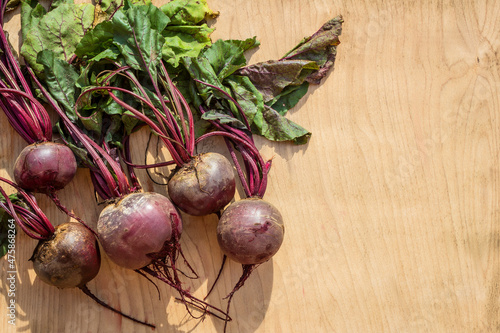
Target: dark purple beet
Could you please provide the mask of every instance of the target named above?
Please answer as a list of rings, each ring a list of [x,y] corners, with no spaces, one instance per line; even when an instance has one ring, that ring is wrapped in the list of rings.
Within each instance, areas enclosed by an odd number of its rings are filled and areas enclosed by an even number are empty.
[[[146,266],[152,262],[152,258],[148,254],[160,253],[163,249],[165,244],[172,241],[172,224],[176,225],[179,236],[182,231],[182,224],[179,212],[168,198],[158,193],[146,192],[148,193],[133,193],[125,196],[117,202],[109,205],[101,212],[97,226],[97,232],[101,244],[104,250],[113,262],[123,267],[135,270]]]
[[[254,265],[262,263],[270,259],[278,250],[283,242],[284,234],[284,226],[282,217],[277,208],[265,201],[259,198],[249,198],[235,202],[226,208],[219,221],[217,228],[217,236],[218,242],[223,252],[230,258],[244,265]]]
[[[218,212],[226,206],[234,197],[236,186],[234,173],[232,165],[226,157],[217,153],[203,153],[193,157],[191,161],[178,170],[168,182],[168,192],[171,199],[178,208],[191,215],[198,216],[206,215]]]
[[[56,227],[53,235],[50,239],[40,241],[35,250],[31,259],[36,273],[39,278],[46,283],[59,288],[70,288],[79,287],[81,288],[98,274],[100,267],[100,254],[98,245],[94,234],[80,223],[70,222]]]
[[[14,175],[16,183],[21,187],[26,190],[43,193],[50,193],[64,188],[73,178],[77,170],[77,165],[75,157],[70,148],[62,144],[50,142],[44,142],[42,143],[29,145],[23,149],[15,162],[14,169]]]

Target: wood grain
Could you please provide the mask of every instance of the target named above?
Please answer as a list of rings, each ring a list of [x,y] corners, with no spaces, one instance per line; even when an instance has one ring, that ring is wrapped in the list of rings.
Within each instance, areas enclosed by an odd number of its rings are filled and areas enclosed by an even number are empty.
[[[230,332],[500,332],[500,189],[499,176],[500,118],[500,69],[498,52],[500,45],[500,3],[496,1],[396,1],[286,0],[276,1],[210,0],[210,7],[221,12],[213,39],[258,37],[262,44],[249,62],[276,59],[329,19],[341,13],[346,20],[334,72],[318,87],[314,87],[288,116],[313,132],[309,145],[301,146],[257,140],[265,158],[275,157],[266,198],[280,209],[286,221],[285,245],[271,261],[259,267],[232,302]],[[151,332],[102,309],[78,291],[53,289],[36,279],[28,259],[36,243],[21,233],[17,239],[17,327],[7,324],[7,289],[5,260],[1,260],[0,299],[0,327],[6,332]],[[104,258],[101,273],[88,287],[100,297],[125,312],[158,324],[157,332],[222,332],[222,323],[210,317],[201,322],[187,318],[185,309],[173,299],[173,292],[160,284],[161,301],[154,286],[135,274],[122,270]],[[202,296],[214,278],[222,258],[214,236],[215,216],[200,219],[187,217],[182,244],[202,278],[192,283],[195,295]],[[86,171],[81,169],[75,182],[61,193],[64,203],[92,224],[101,208],[95,205]],[[24,145],[1,114],[0,119],[0,176],[12,177],[12,163]],[[230,263],[209,301],[220,306],[242,271],[238,265]],[[52,220],[61,223],[68,219],[40,195],[40,203]],[[147,134],[137,135],[135,158],[142,160]],[[165,193],[165,189],[148,181],[144,173],[138,174],[147,189]],[[223,149],[215,141],[199,149]],[[15,16],[8,26],[14,33],[19,26]]]

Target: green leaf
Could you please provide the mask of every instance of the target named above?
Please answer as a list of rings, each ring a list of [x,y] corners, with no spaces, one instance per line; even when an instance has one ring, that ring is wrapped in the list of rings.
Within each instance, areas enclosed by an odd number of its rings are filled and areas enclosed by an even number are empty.
[[[127,134],[131,134],[135,129],[139,122],[139,120],[134,117],[128,112],[128,111],[124,113],[121,119],[123,124],[124,124],[125,131]]]
[[[202,115],[202,119],[205,120],[210,121],[219,120],[221,124],[227,124],[234,128],[245,129],[246,129],[246,127],[244,123],[237,119],[227,114],[220,111],[214,110],[209,110]]]
[[[86,129],[90,131],[93,131],[99,134],[101,133],[102,125],[102,113],[99,109],[93,108],[89,108],[88,110],[82,109],[79,110],[79,118],[81,122],[85,128]]]
[[[161,9],[170,19],[172,25],[195,25],[208,18],[215,18],[219,14],[209,9],[207,2],[204,0],[175,0],[169,2],[161,7]]]
[[[231,94],[236,100],[244,111],[247,118],[249,124],[252,124],[256,115],[262,113],[264,108],[264,104],[262,96],[249,79],[248,77],[232,75],[225,80],[225,84],[229,85],[231,89]]]
[[[102,0],[98,1],[99,5],[100,5],[100,10],[104,12],[105,12],[108,17],[118,10],[121,6],[126,9],[133,5],[147,5],[151,4],[151,0],[130,0],[126,1],[122,0]]]
[[[83,37],[76,50],[78,56],[88,59],[92,64],[103,59],[119,59],[136,70],[149,71],[155,80],[157,70],[161,56],[161,50],[164,43],[164,38],[161,34],[169,22],[169,18],[153,5],[136,5],[126,1],[125,8],[116,12],[111,21],[104,21],[98,24]],[[106,133],[102,133],[105,142],[119,142],[118,135],[125,133],[131,133],[138,123],[136,119],[125,114],[123,109],[103,92],[93,94],[93,99],[88,99],[92,107],[81,111],[86,117],[80,118],[86,129],[101,132],[104,113],[112,117],[106,121],[111,124]],[[92,86],[100,85],[97,78],[98,76],[100,81],[106,77],[99,74],[106,69],[99,65],[93,69],[86,68],[78,82],[79,86],[84,90]],[[114,93],[121,99],[128,98],[118,92]],[[120,86],[116,81],[120,76],[113,78],[112,84]],[[144,90],[149,91],[145,85]],[[131,101],[132,105],[137,102]]]
[[[261,87],[268,80],[273,81],[272,89],[267,96],[263,96],[259,88],[251,79],[252,75],[230,75],[246,63],[243,52],[256,45],[255,39],[248,39],[244,41],[217,41],[198,58],[184,58],[183,63],[192,78],[211,84],[231,93],[243,110],[251,126],[253,132],[275,141],[291,141],[297,144],[306,143],[311,133],[297,124],[287,119],[277,111],[268,106],[264,102],[278,103],[280,111],[284,113],[298,101],[307,92],[307,83],[305,79],[312,71],[319,69],[315,62],[307,61],[290,61],[285,64],[263,65],[259,63],[259,67],[245,67],[245,70],[236,72],[245,74],[255,70],[263,71],[265,77],[260,79]],[[210,110],[202,115],[201,120],[218,120],[238,128],[245,128],[242,119],[236,119],[230,115],[229,109],[233,114],[237,114],[235,106],[227,101],[227,97],[215,89],[200,83],[195,84],[197,96],[202,98],[195,103],[203,104]],[[267,68],[271,73],[264,72]]]
[[[151,5],[147,6],[134,6],[126,11],[120,10],[114,15],[112,21],[113,25],[113,39],[114,43],[120,51],[127,64],[137,70],[149,70],[154,76],[161,57],[162,47],[165,41],[161,33],[165,28],[169,22],[169,18],[155,6]]]
[[[114,0],[101,0],[100,2],[99,0],[100,10],[102,10],[102,11],[110,14],[113,12],[121,5],[123,1],[119,0],[118,1]]]
[[[5,11],[6,13],[10,11],[15,10],[19,5],[21,1],[22,0],[8,0],[6,6]]]
[[[94,13],[94,17],[93,26],[95,26],[104,21],[108,21],[115,12],[121,8],[127,9],[134,5],[147,5],[151,4],[151,0],[130,0],[126,1],[122,0],[100,0],[96,1]]]
[[[55,0],[50,3],[50,10],[54,9],[60,6],[65,4],[70,5],[74,5],[74,1],[72,0]]]
[[[32,68],[39,74],[44,68],[37,62],[37,56],[40,51],[45,50],[51,50],[58,58],[68,61],[74,54],[76,46],[86,31],[92,24],[94,16],[94,6],[90,4],[81,4],[77,5],[66,3],[60,3],[57,7],[41,16],[42,10],[37,4],[31,12],[31,18],[26,18],[22,19],[24,40],[21,49],[21,53]],[[28,7],[24,6],[24,13],[30,12]]]
[[[202,57],[197,59],[189,58],[184,58],[183,63],[192,77],[211,84],[229,92],[241,106],[251,125],[252,132],[261,135],[270,140],[277,141],[291,141],[297,144],[302,144],[306,143],[311,133],[297,124],[287,119],[275,110],[264,104],[264,98],[248,77],[244,76],[232,75],[224,80],[224,84],[228,85],[230,89],[221,83],[208,59]],[[197,95],[202,98],[196,102],[202,104],[210,110],[202,115],[201,120],[218,120],[239,128],[245,128],[241,119],[236,119],[228,113],[229,108],[233,114],[237,114],[234,105],[228,102],[226,97],[215,89],[199,83],[195,85]],[[284,92],[282,102],[292,104],[307,89],[306,84],[295,86]],[[197,135],[201,135],[209,127],[198,122]]]
[[[121,116],[114,116],[110,117],[111,123],[106,131],[104,135],[104,138],[105,142],[111,143],[112,145],[113,146],[122,148],[122,142],[121,144],[122,138],[122,123],[120,117]]]
[[[31,28],[39,26],[39,22],[46,13],[45,9],[38,1],[34,0],[22,0],[21,3],[21,26],[22,40],[25,41],[28,33]]]
[[[124,111],[125,110],[110,97],[107,99],[99,102],[98,110],[99,109],[109,115],[122,115]],[[115,92],[114,94],[118,96],[120,95],[119,92]]]
[[[64,108],[71,121],[76,121],[77,116],[74,110],[76,98],[76,84],[79,76],[72,66],[65,61],[59,58],[58,59],[52,50],[43,50],[38,54],[37,63],[42,66],[43,71],[45,78],[45,82],[50,93]]]
[[[195,58],[184,57],[182,61],[192,79],[196,79],[223,89],[226,89],[219,80],[215,72],[208,59],[203,57]],[[213,89],[202,83],[192,83],[193,90],[191,90],[191,96],[196,108],[203,104],[209,105],[213,94]]]
[[[307,143],[311,135],[311,133],[299,125],[289,120],[270,107],[269,106],[265,106],[263,113],[256,116],[252,125],[253,129],[259,134],[272,141],[291,141],[296,144],[303,144]]]
[[[279,96],[279,98],[271,104],[267,104],[279,113],[279,114],[284,115],[299,102],[302,97],[304,97],[307,92],[310,84],[306,81],[301,84],[302,85],[296,86],[289,86],[285,88]]]
[[[113,45],[113,27],[112,23],[108,21],[105,21],[98,24],[91,30],[86,33],[76,46],[75,53],[79,58],[84,59],[91,59],[95,57],[101,53],[109,50]]]
[[[244,40],[218,40],[201,55],[207,59],[217,75],[218,79],[222,81],[237,70],[246,65],[246,59],[243,52],[256,47],[260,44],[255,37]]]
[[[195,137],[199,137],[204,134],[210,131],[214,127],[209,122],[200,118],[201,119],[196,119],[194,124],[195,132],[194,130],[195,136]]]
[[[338,16],[325,24],[313,35],[304,39],[282,59],[263,62],[239,69],[235,74],[248,77],[251,82],[262,95],[266,105],[261,113],[256,113],[252,126],[253,130],[271,140],[279,141],[290,140],[297,144],[305,144],[311,135],[307,130],[283,117],[289,109],[296,105],[307,92],[310,83],[318,84],[321,80],[333,66],[336,54],[336,47],[339,43],[339,38],[343,21],[342,17]]]
[[[98,54],[94,57],[88,60],[95,62],[103,60],[117,60],[119,57],[120,53],[118,49],[115,45],[113,45],[109,48]]]
[[[125,10],[127,10],[134,6],[152,5],[152,0],[123,0],[122,3],[123,7],[121,7]]]
[[[186,57],[192,57],[196,58],[204,48],[211,45],[210,34],[215,30],[210,28],[205,24],[198,26],[168,26],[162,33],[165,39],[165,42],[162,48],[162,56],[165,61],[174,67],[179,65],[181,58]]]
[[[264,104],[262,96],[251,82],[248,77],[232,76],[225,81],[231,86],[233,96],[238,102],[244,111],[251,125],[252,131],[268,139],[274,141],[292,141],[297,144],[302,144],[307,143],[311,133],[297,124],[287,119],[275,109]],[[306,81],[303,85],[296,87],[287,94],[282,95],[281,101],[285,104],[293,104],[296,99],[300,99],[307,90],[308,83]]]

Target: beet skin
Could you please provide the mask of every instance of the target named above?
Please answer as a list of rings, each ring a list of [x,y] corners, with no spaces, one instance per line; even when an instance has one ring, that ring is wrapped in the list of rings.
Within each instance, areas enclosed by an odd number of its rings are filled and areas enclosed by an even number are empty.
[[[26,147],[22,150],[15,162],[14,169],[14,177],[17,184],[24,189],[35,192],[46,193],[50,193],[64,188],[73,178],[77,170],[77,165],[75,157],[70,148],[62,144],[50,142],[45,142],[38,144],[33,144]]]
[[[146,192],[148,193],[134,193],[126,195],[116,203],[111,204],[104,208],[99,217],[97,231],[101,245],[111,260],[120,266],[134,270],[147,266],[153,261],[151,255],[162,251],[166,243],[173,241],[173,224],[177,227],[178,236],[182,231],[182,224],[179,212],[168,198],[158,193]]]
[[[198,216],[206,215],[218,212],[224,208],[233,198],[235,193],[236,185],[233,167],[226,157],[217,153],[203,153],[193,157],[193,159],[175,173],[168,183],[168,192],[171,199],[178,208],[191,215]]]
[[[40,241],[35,250],[31,259],[33,263],[34,270],[40,279],[50,285],[60,288],[67,288],[82,287],[91,280],[98,274],[100,267],[100,254],[98,245],[94,234],[80,223],[70,222],[57,226],[53,235],[50,239]]]
[[[244,265],[253,265],[262,263],[270,259],[278,250],[283,242],[284,234],[284,226],[282,217],[278,209],[266,201],[259,198],[249,198],[232,203],[225,211],[220,218],[217,228],[217,236],[218,242],[223,252],[231,259]]]

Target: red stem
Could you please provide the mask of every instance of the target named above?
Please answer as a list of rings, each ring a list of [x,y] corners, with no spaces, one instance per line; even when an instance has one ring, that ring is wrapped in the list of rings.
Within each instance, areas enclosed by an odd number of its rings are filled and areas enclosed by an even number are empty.
[[[196,141],[196,144],[203,140],[210,137],[215,136],[222,136],[228,138],[236,144],[240,151],[245,151],[249,155],[244,155],[245,161],[248,162],[251,167],[251,169],[255,169],[255,166],[259,165],[262,176],[257,178],[258,181],[253,188],[251,196],[255,196],[262,197],[263,193],[259,191],[262,187],[262,183],[266,181],[267,175],[267,171],[264,167],[266,164],[262,158],[258,150],[253,143],[247,137],[243,138],[235,134],[230,132],[220,131],[214,131],[205,134],[199,137]],[[242,178],[240,174],[240,180],[244,183],[244,177]],[[258,173],[259,168],[257,166],[257,173]]]
[[[141,188],[141,186],[137,177],[134,170],[134,166],[131,164],[127,163],[131,159],[130,140],[130,136],[128,135],[124,138],[123,143],[123,150],[122,159],[126,164],[127,166],[129,175],[131,179],[134,190],[135,191]]]
[[[170,137],[168,137],[168,134],[163,132],[150,118],[140,112],[121,100],[117,98],[114,94],[110,92],[110,96],[112,97],[114,101],[124,108],[129,111],[138,119],[143,121],[150,127],[153,132],[159,136],[167,147],[173,159],[178,166],[184,165],[184,161],[180,155],[179,156],[179,151],[175,149]],[[118,90],[122,90],[121,88],[113,87],[107,87],[107,89]]]
[[[21,228],[29,237],[40,240],[41,239],[47,239],[54,234],[55,229],[46,216],[39,207],[32,195],[26,192],[13,182],[0,176],[0,181],[1,181],[15,188],[18,193],[22,196],[25,202],[29,205],[33,212],[31,214],[27,214],[24,209],[18,210],[0,185],[0,193],[4,198],[6,202],[5,204],[0,201],[0,207],[7,211]],[[18,212],[25,217],[31,217],[23,219],[17,214]],[[32,233],[31,230],[37,234]]]
[[[56,192],[52,192],[48,194],[48,195],[57,207],[57,208],[70,217],[74,219],[80,223],[96,236],[97,236],[96,232],[85,223],[81,218],[77,216],[66,208],[60,201],[60,200]]]
[[[225,141],[234,164],[235,164],[236,169],[241,182],[246,195],[248,197],[252,196],[252,192],[250,188],[249,181],[245,176],[242,169],[235,152],[233,147],[231,146],[230,141],[226,138],[225,137]]]
[[[91,157],[94,164],[97,170],[91,168],[92,173],[98,171],[100,175],[105,181],[107,185],[107,192],[112,194],[115,198],[119,198],[124,195],[130,192],[130,187],[126,177],[120,165],[114,160],[93,141],[89,138],[74,124],[70,120],[66,114],[39,81],[36,77],[31,69],[28,70],[33,80],[39,88],[44,96],[48,101],[51,106],[57,113],[63,121],[75,142],[82,144]],[[111,172],[106,166],[102,159],[102,156],[107,161],[111,168],[115,172],[116,180]]]
[[[25,128],[27,126],[24,126],[25,123],[23,119],[18,119],[13,115],[11,111],[17,107],[12,105],[13,100],[9,101],[5,101],[6,103],[0,99],[0,108],[3,110],[7,117],[9,122],[16,132],[29,144],[37,142],[33,138],[33,134],[28,132]]]
[[[19,100],[20,106],[14,108],[20,113],[13,113],[11,117],[17,119],[14,123],[22,124],[27,122],[32,134],[29,141],[26,137],[22,137],[29,143],[45,141],[50,141],[52,137],[52,127],[50,119],[47,112],[43,106],[37,107],[33,102],[34,98],[29,84],[22,73],[20,66],[12,51],[7,38],[3,29],[4,12],[6,9],[7,1],[2,1],[0,17],[0,48],[4,54],[0,63],[0,70],[3,74],[13,90],[26,93],[33,98],[28,98],[29,103],[26,103],[26,100]],[[1,87],[8,88],[4,82]],[[4,108],[4,110],[7,114],[9,111]],[[17,85],[19,81],[21,86]],[[13,106],[10,102],[9,106]],[[12,118],[10,123],[13,123]],[[14,127],[17,131],[19,129]]]
[[[6,114],[9,118],[10,122],[14,122],[18,125],[13,126],[19,133],[19,129],[27,127],[31,133],[29,143],[45,141],[49,141],[51,139],[51,135],[46,135],[41,125],[36,120],[30,107],[23,108],[21,105],[13,105],[14,100],[8,95],[14,94],[27,99],[37,107],[43,110],[43,107],[34,97],[27,93],[22,91],[10,88],[0,88],[0,93],[9,103],[9,105],[16,111],[11,111],[5,106],[3,109]],[[26,110],[31,112],[31,114],[27,114]]]
[[[184,97],[179,90],[173,83],[162,61],[161,63],[163,72],[167,80],[169,87],[169,89],[172,93],[173,100],[173,104],[180,117],[183,128],[185,146],[188,154],[191,157],[194,153],[195,144],[194,125],[194,119],[189,105]],[[186,129],[185,123],[184,112],[181,110],[184,109],[188,118],[188,129]]]
[[[225,135],[222,133],[230,133],[225,137],[229,137],[240,151],[244,160],[248,176],[248,182],[241,172],[241,168],[234,158],[233,159],[237,167],[238,174],[243,186],[249,188],[250,196],[263,197],[267,187],[267,177],[270,165],[264,162],[255,145],[248,120],[243,110],[237,101],[229,94],[219,87],[196,79],[195,81],[210,87],[220,92],[229,100],[234,103],[240,114],[249,132],[247,133],[240,129],[234,128],[226,124],[223,124],[218,121],[209,121],[220,130],[212,133],[220,133],[217,135]],[[202,114],[206,112],[203,107],[199,107]],[[208,137],[207,134],[202,137]],[[201,137],[197,140],[200,141]],[[231,114],[233,113],[229,110]]]

